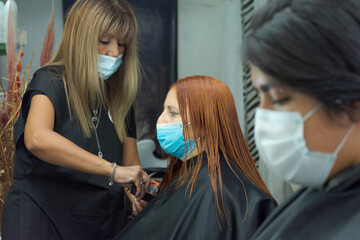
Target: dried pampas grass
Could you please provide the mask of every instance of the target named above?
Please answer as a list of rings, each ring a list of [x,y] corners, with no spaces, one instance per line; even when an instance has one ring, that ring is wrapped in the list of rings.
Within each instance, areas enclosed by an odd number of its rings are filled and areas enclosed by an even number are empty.
[[[48,25],[47,30],[45,35],[42,49],[40,62],[40,66],[44,66],[47,62],[48,63],[52,56],[52,53],[55,41],[54,36],[54,7],[52,7],[52,12]]]

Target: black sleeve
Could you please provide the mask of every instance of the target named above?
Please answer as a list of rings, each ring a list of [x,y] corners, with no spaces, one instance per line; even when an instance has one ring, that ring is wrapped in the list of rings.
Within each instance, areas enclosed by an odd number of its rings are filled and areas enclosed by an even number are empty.
[[[62,111],[67,108],[67,104],[65,92],[64,87],[62,80],[61,75],[57,70],[48,67],[37,70],[34,74],[33,78],[28,86],[22,102],[22,114],[25,121],[27,117],[31,102],[32,97],[36,95],[41,94],[45,95],[49,98],[52,103],[55,110],[55,114],[60,116],[59,111],[60,110]]]
[[[55,122],[58,115],[64,118],[63,113],[55,110],[58,109],[62,109],[62,111],[66,111],[67,107],[65,94],[63,84],[61,78],[61,74],[52,71],[48,69],[48,67],[37,70],[34,74],[33,77],[27,88],[22,100],[22,104],[19,116],[14,126],[14,141],[16,145],[16,152],[15,154],[17,158],[20,158],[24,161],[16,161],[14,169],[14,176],[20,177],[29,173],[30,173],[34,166],[38,163],[39,159],[35,157],[31,157],[32,155],[25,147],[23,135],[32,97],[38,94],[42,94],[48,96],[52,103],[54,107],[55,111]]]
[[[67,107],[66,98],[63,84],[61,78],[61,74],[58,72],[53,70],[49,67],[45,67],[40,69],[35,72],[33,77],[27,88],[26,92],[23,97],[22,102],[21,111],[14,128],[14,140],[16,144],[23,134],[27,117],[29,110],[32,97],[37,94],[43,94],[49,97],[54,107],[56,113],[55,122],[57,117],[65,115],[56,111],[56,109],[62,109],[63,112]]]
[[[133,138],[137,138],[136,126],[136,122],[135,115],[134,107],[131,107],[128,114],[126,118],[127,134],[127,136]]]

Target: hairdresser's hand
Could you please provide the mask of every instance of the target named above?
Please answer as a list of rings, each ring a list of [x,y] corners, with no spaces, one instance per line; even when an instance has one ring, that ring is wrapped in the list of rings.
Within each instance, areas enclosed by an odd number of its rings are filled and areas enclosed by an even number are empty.
[[[147,205],[147,202],[143,200],[140,200],[139,202],[135,200],[134,199],[132,206],[132,215],[135,216]]]
[[[130,189],[131,185],[135,185],[137,190],[135,196],[138,201],[140,201],[143,196],[145,195],[146,191],[145,186],[149,184],[145,180],[149,181],[149,177],[142,169],[140,165],[135,165],[137,166],[125,166],[127,167],[119,166],[117,168],[114,177],[114,182],[115,182],[124,187],[129,187]]]
[[[142,172],[143,179],[144,183],[145,181],[144,187],[146,192],[148,191],[150,184],[151,180],[148,174],[143,170],[142,169],[143,173]]]
[[[140,182],[140,186],[142,194],[144,191],[144,194],[148,191],[150,183],[150,178],[147,173],[143,170],[142,171],[142,180]],[[137,195],[139,190],[138,191],[138,186],[135,185],[137,189],[135,196],[136,196],[136,201],[140,201],[144,195],[141,195],[141,197],[137,197],[139,196]]]

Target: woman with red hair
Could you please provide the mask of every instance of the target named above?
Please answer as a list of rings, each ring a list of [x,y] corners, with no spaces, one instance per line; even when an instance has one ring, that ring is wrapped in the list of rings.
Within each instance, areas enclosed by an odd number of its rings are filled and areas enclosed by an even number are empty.
[[[179,80],[171,86],[164,104],[164,109],[157,122],[157,136],[162,149],[172,157],[156,198],[152,199],[145,209],[121,231],[116,239],[249,239],[257,228],[272,210],[277,206],[261,177],[252,159],[240,127],[233,97],[229,88],[222,81],[206,76],[191,76]]]

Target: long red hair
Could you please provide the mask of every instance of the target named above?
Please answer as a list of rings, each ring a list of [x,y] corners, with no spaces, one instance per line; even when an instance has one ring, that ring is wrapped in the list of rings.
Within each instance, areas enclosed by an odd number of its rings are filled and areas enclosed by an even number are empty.
[[[180,114],[184,125],[184,130],[183,135],[185,139],[189,139],[190,133],[189,128],[185,125],[191,121],[191,125],[193,139],[197,139],[197,147],[199,153],[197,163],[190,166],[191,171],[188,170],[187,164],[182,164],[182,161],[172,157],[169,165],[159,189],[167,189],[175,178],[179,177],[177,188],[183,185],[190,179],[187,187],[190,191],[190,197],[194,188],[201,165],[203,152],[207,154],[209,176],[215,197],[216,208],[222,217],[223,215],[221,209],[224,209],[222,191],[222,180],[220,164],[220,152],[222,153],[227,163],[242,185],[247,199],[246,191],[242,182],[230,165],[231,161],[247,178],[259,188],[271,196],[270,192],[261,177],[252,158],[241,130],[233,97],[231,92],[227,85],[221,81],[215,78],[207,76],[191,76],[180,79],[169,88],[176,90]],[[220,206],[217,188],[219,186],[220,190],[222,207]]]

